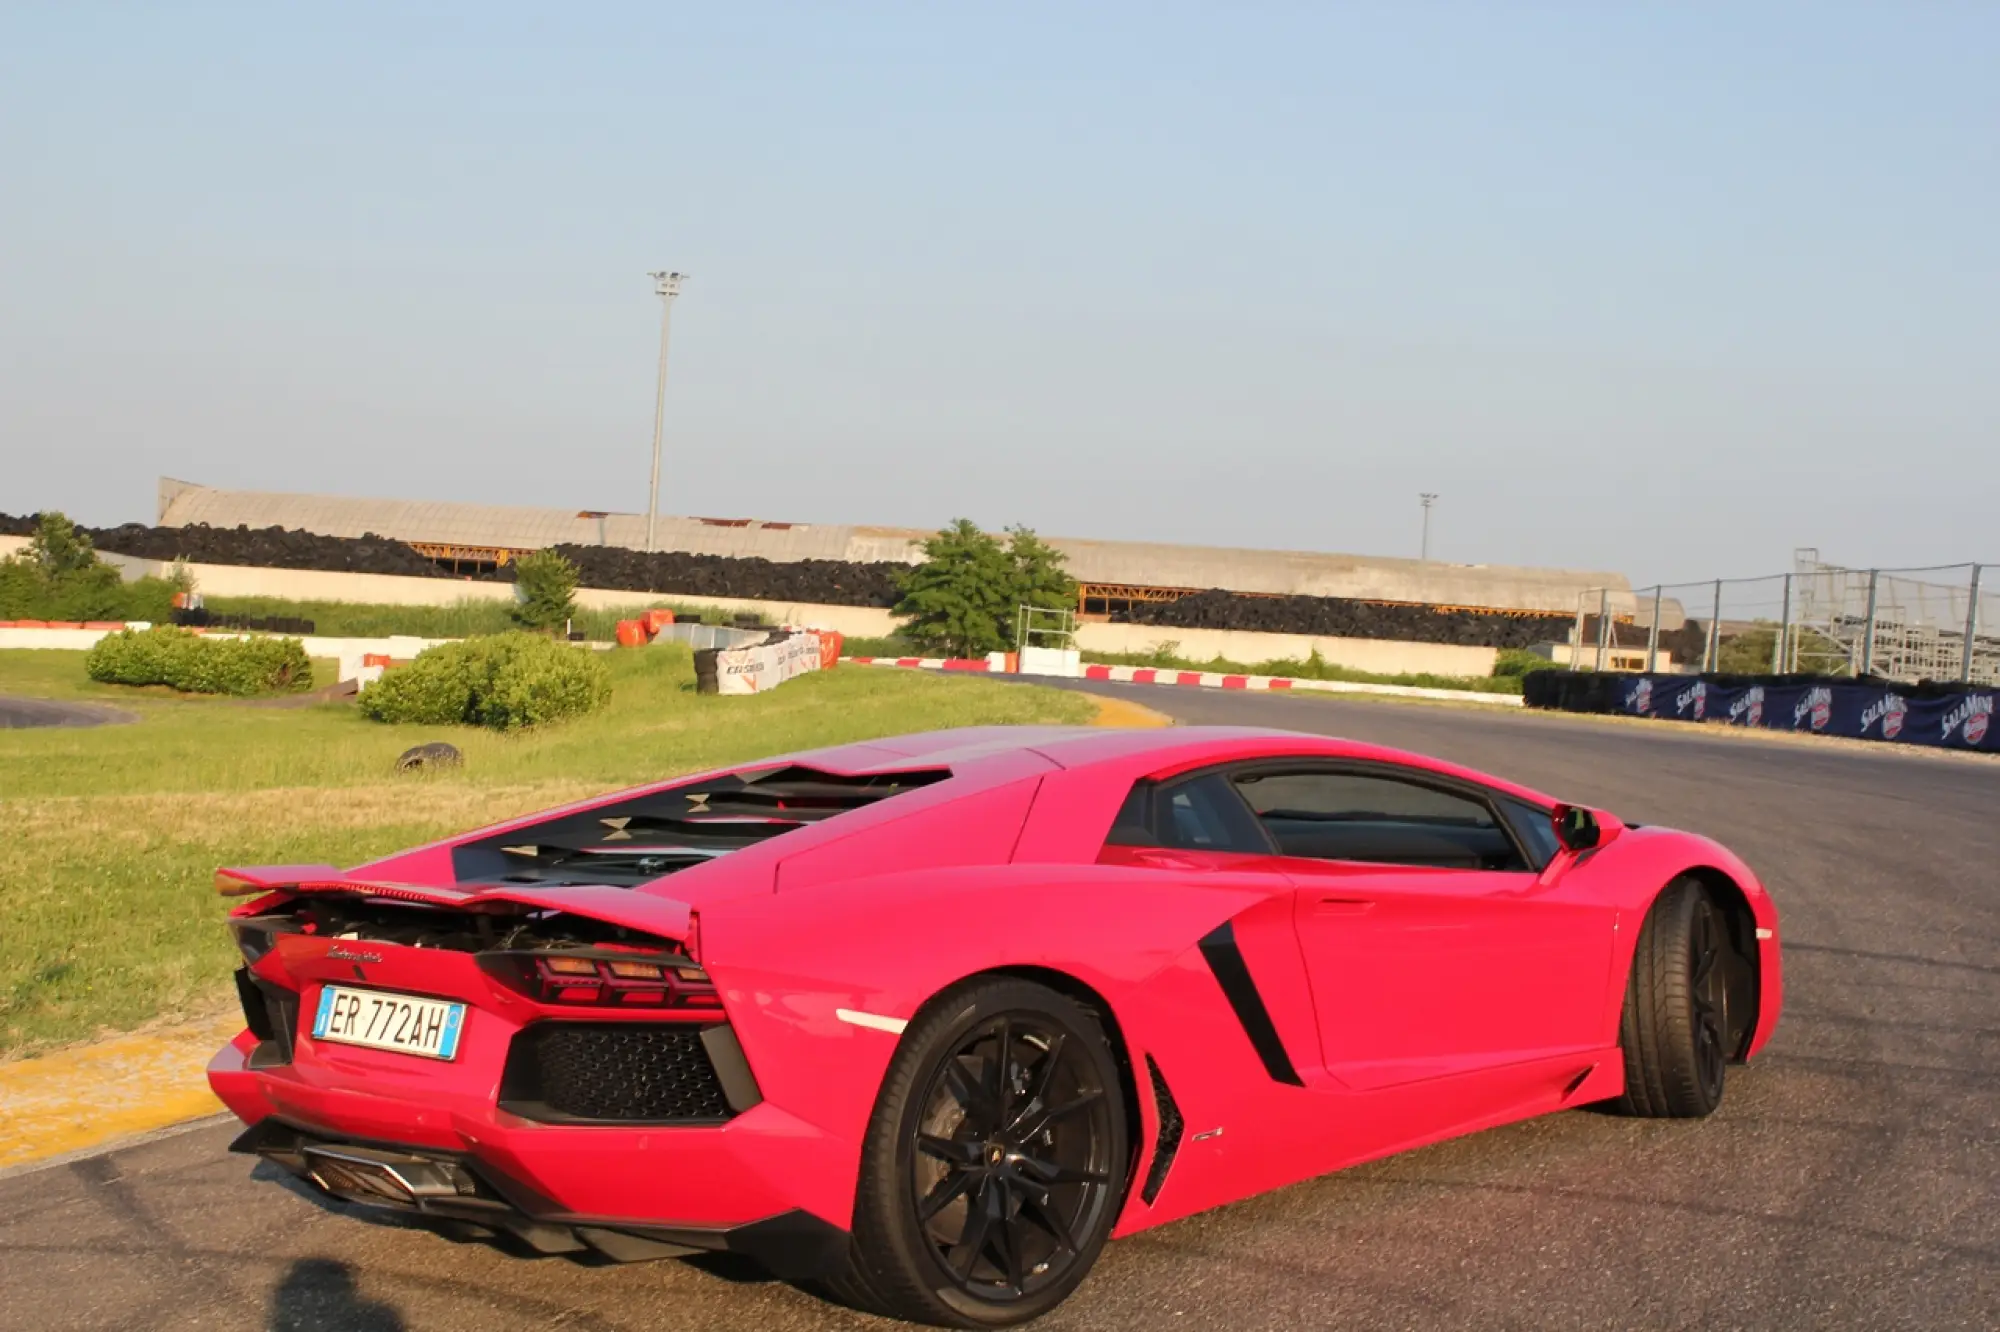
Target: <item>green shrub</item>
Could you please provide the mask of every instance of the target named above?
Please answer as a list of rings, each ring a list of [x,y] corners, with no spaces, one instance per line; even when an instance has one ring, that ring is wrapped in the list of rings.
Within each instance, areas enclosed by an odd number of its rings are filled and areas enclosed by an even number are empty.
[[[546,724],[591,713],[608,703],[611,691],[608,667],[597,654],[530,633],[511,633],[438,646],[424,651],[411,664],[391,670],[359,696],[362,713],[374,720],[389,723],[478,725],[505,731]]]
[[[86,671],[94,681],[132,686],[166,685],[182,692],[242,696],[279,692],[302,692],[312,687],[311,663],[298,639],[265,637],[235,638],[208,637],[165,626],[142,631],[126,630],[105,636],[86,655]]]
[[[513,611],[514,619],[524,627],[549,631],[565,630],[576,611],[574,595],[579,576],[577,567],[553,548],[536,551],[515,562],[516,584],[520,599]]]
[[[1556,663],[1530,650],[1512,648],[1498,650],[1491,673],[1492,677],[1523,677],[1532,672],[1556,668]]]

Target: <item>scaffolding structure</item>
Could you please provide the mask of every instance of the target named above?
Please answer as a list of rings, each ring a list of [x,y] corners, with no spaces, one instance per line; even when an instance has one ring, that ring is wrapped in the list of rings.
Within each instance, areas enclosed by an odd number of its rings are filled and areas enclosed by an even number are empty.
[[[1851,568],[1822,562],[1816,548],[1799,548],[1791,577],[1794,607],[1781,652],[1785,670],[1833,674],[1866,674],[1899,681],[1935,680],[2000,685],[2000,596],[1981,587],[1983,568],[1974,564],[1964,585],[1908,576],[1966,569],[1965,565],[1892,572]]]

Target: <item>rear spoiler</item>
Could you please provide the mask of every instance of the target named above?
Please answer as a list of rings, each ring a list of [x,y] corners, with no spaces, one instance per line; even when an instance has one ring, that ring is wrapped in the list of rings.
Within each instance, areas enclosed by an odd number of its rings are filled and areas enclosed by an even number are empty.
[[[686,903],[634,889],[592,885],[540,887],[425,885],[350,878],[331,865],[277,865],[218,869],[215,880],[217,893],[229,897],[245,897],[281,891],[292,895],[339,894],[401,901],[472,911],[489,908],[566,912],[684,943],[691,943],[693,912]]]

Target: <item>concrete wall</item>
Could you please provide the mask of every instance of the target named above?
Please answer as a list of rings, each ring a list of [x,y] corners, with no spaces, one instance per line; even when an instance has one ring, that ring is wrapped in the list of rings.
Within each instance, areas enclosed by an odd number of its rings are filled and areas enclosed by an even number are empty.
[[[1052,537],[1047,540],[1068,557],[1070,572],[1080,581],[1357,598],[1574,613],[1582,595],[1609,587],[1614,614],[1631,615],[1635,607],[1627,578],[1614,573],[1172,544]],[[564,543],[644,547],[646,522],[642,515],[581,513],[567,510],[221,490],[161,478],[159,520],[163,525],[282,526],[348,538],[370,533],[406,540],[531,548]],[[792,561],[811,558],[867,562],[917,563],[927,532],[900,528],[661,516],[657,541],[663,550]]]
[[[1383,674],[1425,673],[1462,676],[1490,676],[1498,654],[1494,648],[1237,631],[1165,628],[1157,626],[1088,623],[1078,627],[1075,641],[1087,659],[1093,654],[1150,654],[1162,643],[1174,643],[1173,655],[1199,663],[1220,658],[1250,666],[1277,660],[1304,660],[1316,649],[1325,661],[1348,668]]]

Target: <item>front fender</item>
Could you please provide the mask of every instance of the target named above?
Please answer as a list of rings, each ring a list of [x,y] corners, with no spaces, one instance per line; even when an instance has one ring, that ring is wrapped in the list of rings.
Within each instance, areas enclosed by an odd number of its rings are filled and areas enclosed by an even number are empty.
[[[1612,971],[1607,1028],[1615,1034],[1641,925],[1654,900],[1667,885],[1683,875],[1725,879],[1740,892],[1753,918],[1758,969],[1758,1018],[1746,1054],[1754,1057],[1768,1042],[1781,1014],[1783,994],[1782,957],[1777,906],[1757,875],[1740,857],[1718,842],[1699,835],[1666,828],[1629,828],[1570,873],[1589,873],[1619,910],[1618,948]]]

